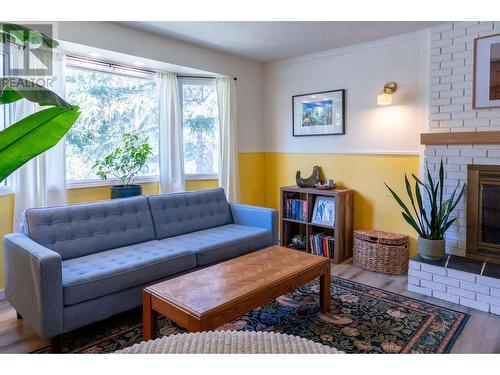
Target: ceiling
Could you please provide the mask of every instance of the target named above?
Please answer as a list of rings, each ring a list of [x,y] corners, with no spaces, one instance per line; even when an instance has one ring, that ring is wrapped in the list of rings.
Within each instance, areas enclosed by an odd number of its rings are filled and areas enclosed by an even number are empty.
[[[269,62],[361,43],[412,32],[423,29],[437,23],[428,21],[410,22],[352,21],[305,22],[307,21],[281,22],[276,21],[268,22],[230,22],[208,21],[199,22],[183,21],[142,21],[138,22],[123,22],[127,26],[159,34],[171,38],[225,52],[261,62]]]

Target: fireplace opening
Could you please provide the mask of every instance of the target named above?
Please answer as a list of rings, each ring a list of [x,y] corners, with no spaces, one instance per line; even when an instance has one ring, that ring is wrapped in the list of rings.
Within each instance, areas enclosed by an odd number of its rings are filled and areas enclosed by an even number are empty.
[[[496,263],[500,263],[500,166],[482,165],[468,165],[468,171],[467,194],[467,243],[466,256],[472,259]]]
[[[481,230],[480,243],[484,246],[491,246],[500,247],[500,183],[494,183],[482,182],[480,188],[480,202],[479,209],[481,210],[480,215],[480,226]]]

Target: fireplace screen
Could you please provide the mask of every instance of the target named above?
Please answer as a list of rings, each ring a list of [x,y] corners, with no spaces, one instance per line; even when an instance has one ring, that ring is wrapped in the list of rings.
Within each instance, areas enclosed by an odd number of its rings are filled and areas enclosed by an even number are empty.
[[[481,196],[480,201],[480,241],[481,245],[488,245],[500,248],[500,184],[482,183],[480,191]]]
[[[477,260],[495,263],[500,263],[500,166],[494,165],[469,165],[467,177],[467,194],[466,219],[467,217],[466,257]]]

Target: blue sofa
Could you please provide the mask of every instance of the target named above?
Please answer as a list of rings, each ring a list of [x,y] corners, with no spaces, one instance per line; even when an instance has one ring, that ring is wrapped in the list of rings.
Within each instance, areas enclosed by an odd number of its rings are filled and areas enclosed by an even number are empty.
[[[222,188],[199,191],[137,197],[74,205],[28,209],[24,214],[21,233],[8,234],[3,239],[6,299],[35,331],[44,338],[57,338],[64,333],[141,305],[142,301],[142,289],[146,286],[188,271],[276,244],[277,240],[277,211],[272,209],[228,203]]]

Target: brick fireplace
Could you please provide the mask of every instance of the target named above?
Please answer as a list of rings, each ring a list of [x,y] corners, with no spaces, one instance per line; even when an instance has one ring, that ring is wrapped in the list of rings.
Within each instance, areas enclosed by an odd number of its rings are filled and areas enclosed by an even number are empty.
[[[500,226],[500,211],[496,214],[497,204],[500,210],[500,108],[484,109],[473,109],[472,104],[473,76],[473,44],[476,37],[500,33],[500,22],[450,22],[433,26],[431,33],[429,131],[421,137],[424,146],[424,165],[428,166],[433,176],[437,178],[440,162],[443,161],[445,172],[445,195],[447,199],[457,185],[466,184],[466,194],[459,203],[454,213],[458,218],[446,233],[446,251],[449,256],[440,261],[427,261],[415,256],[410,263],[408,282],[408,290],[495,314],[500,314],[500,263],[500,245],[500,241],[494,236]],[[492,181],[492,177],[498,177],[498,185]]]
[[[500,32],[500,22],[450,22],[434,26],[431,32],[429,133],[445,133],[454,134],[479,133],[479,137],[484,132],[500,131],[500,108],[476,110],[472,108],[473,67],[473,43],[475,38]],[[462,184],[467,183],[467,172],[470,165],[500,165],[500,138],[497,144],[465,143],[458,144],[451,142],[424,145],[424,163],[429,166],[432,174],[437,175],[439,164],[443,159],[446,172],[445,179],[446,194],[450,194],[458,183]],[[467,217],[465,196],[456,208],[457,220],[448,231],[446,235],[446,253],[466,257]],[[490,142],[492,137],[488,135],[485,139]],[[474,137],[466,136],[469,140]]]

